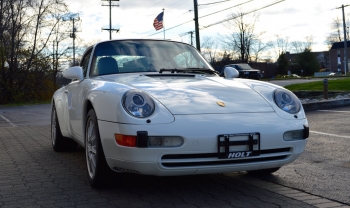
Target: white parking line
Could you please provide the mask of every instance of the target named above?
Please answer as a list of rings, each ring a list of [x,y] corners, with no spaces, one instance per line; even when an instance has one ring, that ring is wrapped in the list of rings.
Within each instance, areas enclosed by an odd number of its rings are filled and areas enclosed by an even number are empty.
[[[321,132],[313,131],[309,131],[312,133],[324,135],[337,137],[346,138],[350,138],[350,136],[344,136],[340,135],[332,134]]]
[[[9,120],[3,116],[1,114],[0,117],[1,117],[11,125],[14,127],[18,127],[18,126],[14,124]]]
[[[350,113],[350,111],[343,111],[329,110],[316,110],[318,111],[325,112],[329,112],[342,113]]]

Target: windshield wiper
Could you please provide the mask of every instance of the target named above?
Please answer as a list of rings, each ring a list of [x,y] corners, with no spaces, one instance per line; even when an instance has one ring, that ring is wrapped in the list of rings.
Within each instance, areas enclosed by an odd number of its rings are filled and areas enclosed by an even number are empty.
[[[185,70],[189,72],[203,72],[211,74],[215,74],[218,75],[219,73],[217,71],[206,68],[199,68],[196,67],[192,68],[186,68]]]
[[[180,72],[181,73],[199,72],[209,73],[210,74],[214,74],[218,75],[218,72],[210,69],[204,68],[188,68],[178,69],[174,68],[172,69],[168,69],[162,68],[164,69],[160,69],[159,73],[165,72],[178,73]]]

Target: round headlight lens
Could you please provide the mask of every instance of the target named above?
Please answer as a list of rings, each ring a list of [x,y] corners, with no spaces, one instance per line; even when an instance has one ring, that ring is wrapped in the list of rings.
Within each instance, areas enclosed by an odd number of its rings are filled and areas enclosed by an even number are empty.
[[[286,90],[282,89],[276,89],[274,93],[274,100],[278,107],[282,109],[282,110],[291,114],[294,114],[299,112],[301,107],[299,99],[292,93]]]
[[[149,116],[153,114],[155,107],[154,101],[153,100],[150,96],[142,91],[138,90],[129,90],[124,94],[122,102],[123,104],[124,109],[131,115],[135,117],[142,118],[144,118]]]

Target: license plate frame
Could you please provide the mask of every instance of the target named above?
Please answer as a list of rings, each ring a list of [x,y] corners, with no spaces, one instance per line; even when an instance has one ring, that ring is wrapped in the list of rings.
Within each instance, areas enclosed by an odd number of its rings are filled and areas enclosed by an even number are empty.
[[[227,159],[242,158],[255,156],[259,156],[260,154],[260,133],[258,132],[254,132],[252,133],[244,133],[228,134],[224,134],[218,135],[217,139],[218,145],[218,159]],[[231,146],[242,146],[247,145],[248,149],[249,150],[237,151],[231,151],[229,150]],[[236,140],[233,138],[237,137],[247,137],[247,139],[245,140]],[[224,151],[221,150],[221,147],[224,147]]]

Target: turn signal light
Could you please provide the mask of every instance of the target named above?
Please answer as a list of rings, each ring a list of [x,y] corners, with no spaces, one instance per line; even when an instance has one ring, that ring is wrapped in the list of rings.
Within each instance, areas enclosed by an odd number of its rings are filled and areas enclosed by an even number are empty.
[[[119,134],[115,134],[115,139],[117,143],[118,144],[122,146],[135,147],[136,147],[136,136],[123,135]]]

